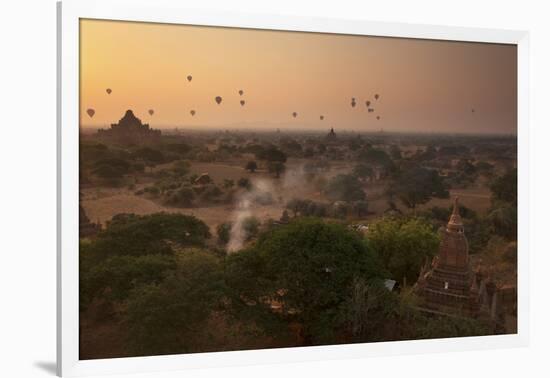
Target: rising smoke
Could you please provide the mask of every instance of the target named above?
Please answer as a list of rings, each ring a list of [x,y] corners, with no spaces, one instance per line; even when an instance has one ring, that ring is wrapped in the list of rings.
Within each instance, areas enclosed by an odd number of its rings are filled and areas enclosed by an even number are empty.
[[[283,195],[284,192],[295,193],[303,188],[307,181],[306,178],[307,173],[303,164],[295,168],[287,170],[281,178],[277,182],[278,185],[274,185],[273,180],[261,178],[253,179],[251,189],[242,193],[237,197],[235,210],[232,215],[232,225],[230,231],[230,239],[227,245],[227,249],[229,253],[237,251],[243,248],[248,236],[245,228],[246,220],[251,217],[258,215],[259,205],[267,205],[275,201],[284,204],[286,200]]]

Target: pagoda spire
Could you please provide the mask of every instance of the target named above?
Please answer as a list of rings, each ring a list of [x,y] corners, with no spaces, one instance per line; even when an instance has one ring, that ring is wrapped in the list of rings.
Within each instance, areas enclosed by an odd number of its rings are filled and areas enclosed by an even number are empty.
[[[454,199],[454,203],[452,213],[450,217],[449,221],[447,225],[447,231],[463,232],[463,225],[461,217],[459,211],[459,204],[458,202],[459,198],[457,195]]]
[[[453,210],[452,214],[455,215],[459,215],[459,213],[458,198],[460,197],[456,196],[455,195],[454,201]]]

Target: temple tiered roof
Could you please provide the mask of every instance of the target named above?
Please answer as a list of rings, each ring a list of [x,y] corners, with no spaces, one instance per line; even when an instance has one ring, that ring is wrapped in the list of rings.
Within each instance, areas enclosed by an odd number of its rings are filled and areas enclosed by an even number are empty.
[[[422,299],[422,309],[437,314],[443,314],[456,316],[479,317],[482,304],[495,301],[487,296],[486,282],[481,282],[471,268],[469,259],[468,244],[464,231],[462,219],[459,213],[458,198],[455,198],[453,210],[446,227],[443,231],[438,253],[432,261],[431,266],[427,264],[422,270],[415,286],[415,291]]]
[[[124,116],[120,119],[118,123],[111,124],[111,128],[106,130],[102,129],[98,130],[98,136],[104,138],[108,138],[118,143],[126,144],[145,143],[157,141],[161,134],[160,130],[151,129],[148,124],[144,124],[140,119],[135,116],[132,110],[127,110]]]

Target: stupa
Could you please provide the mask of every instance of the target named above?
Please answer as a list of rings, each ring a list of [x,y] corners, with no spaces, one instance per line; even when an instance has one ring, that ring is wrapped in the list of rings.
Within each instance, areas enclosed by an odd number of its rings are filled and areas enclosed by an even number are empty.
[[[335,134],[334,128],[331,128],[329,132],[326,137],[327,140],[332,141],[333,141],[337,139],[336,132]]]
[[[453,210],[446,227],[441,234],[441,240],[438,253],[431,262],[431,266],[426,264],[422,270],[415,286],[415,290],[422,300],[421,308],[429,312],[460,316],[475,317],[479,316],[480,302],[484,302],[484,288],[480,288],[476,274],[471,270],[468,247],[468,242],[464,233],[464,226],[460,215],[457,196],[454,202]]]

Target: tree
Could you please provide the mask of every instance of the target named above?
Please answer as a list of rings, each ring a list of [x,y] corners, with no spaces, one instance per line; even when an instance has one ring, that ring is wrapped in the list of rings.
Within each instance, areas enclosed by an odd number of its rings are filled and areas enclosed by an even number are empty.
[[[487,177],[492,177],[494,173],[494,166],[491,164],[485,161],[480,161],[475,164],[475,166],[477,171],[481,174]]]
[[[269,163],[268,164],[268,170],[270,173],[274,173],[276,178],[279,178],[281,173],[283,173],[285,170],[285,164],[279,161],[274,161]]]
[[[423,264],[430,259],[436,254],[439,243],[438,235],[433,231],[431,225],[417,218],[407,220],[388,218],[384,218],[369,225],[369,231],[367,235],[367,240],[370,246],[379,256],[384,266],[391,274],[391,278],[400,282],[406,277],[408,283],[415,282]]]
[[[131,214],[119,214],[113,217],[105,229],[100,232],[95,239],[85,243],[81,243],[79,253],[80,264],[79,269],[81,304],[83,310],[95,296],[110,301],[121,301],[127,298],[131,289],[140,284],[151,283],[159,283],[167,272],[175,268],[175,246],[203,246],[206,238],[210,236],[207,226],[201,221],[191,216],[176,214],[157,213],[152,215],[142,216]]]
[[[445,184],[437,171],[419,167],[406,170],[401,174],[393,185],[393,189],[397,195],[405,205],[415,212],[417,205],[427,203],[432,197],[443,198],[449,198],[449,193]]]
[[[280,219],[280,223],[281,222],[285,224],[289,223],[290,219],[289,215],[287,210],[284,210]]]
[[[288,209],[292,211],[294,217],[297,217],[298,213],[302,211],[304,202],[305,201],[295,198],[287,202],[286,207]]]
[[[230,179],[224,179],[224,181],[223,185],[224,189],[229,189],[233,188],[235,184],[234,180]]]
[[[327,216],[328,210],[328,205],[324,203],[311,201],[311,200],[304,199],[306,200],[294,198],[287,203],[286,206],[287,209],[292,211],[295,218],[299,214],[302,216],[306,216],[322,217]]]
[[[238,186],[246,189],[249,190],[252,188],[252,185],[249,179],[247,178],[240,178],[237,183]]]
[[[396,160],[400,160],[402,157],[401,149],[400,149],[398,145],[392,144],[390,147],[390,155],[392,159]]]
[[[182,157],[187,155],[192,149],[192,147],[185,143],[171,143],[173,144],[169,144],[166,146],[166,150],[174,152],[178,154]]]
[[[379,165],[388,168],[390,168],[394,165],[391,159],[385,151],[376,149],[371,147],[368,147],[359,152],[359,159],[365,163],[375,165]]]
[[[486,324],[479,320],[466,318],[454,317],[425,317],[423,323],[419,329],[418,338],[446,338],[455,337],[480,336],[492,334],[490,327]]]
[[[372,167],[366,164],[359,164],[355,166],[352,173],[360,179],[368,179],[372,177],[374,172],[373,171]]]
[[[286,162],[287,158],[286,154],[274,146],[270,146],[266,148],[261,150],[256,154],[256,158],[260,160],[265,160],[269,162],[279,162],[283,163]]]
[[[357,201],[353,202],[352,206],[352,210],[355,214],[358,217],[362,217],[368,214],[368,202],[363,200],[359,201]]]
[[[496,208],[495,208],[489,213],[488,217],[493,233],[506,238],[509,240],[517,240],[517,205],[511,205],[505,204]]]
[[[251,171],[249,172],[254,173],[258,167],[257,168],[257,163],[254,161],[249,161],[246,165],[246,170]]]
[[[223,193],[221,189],[217,186],[212,184],[203,188],[203,191],[200,196],[202,202],[208,203],[215,200],[220,197]]]
[[[156,213],[145,216],[141,216],[133,214],[119,214],[113,217],[106,227],[86,249],[83,253],[90,253],[96,261],[113,255],[123,255],[140,256],[150,254],[174,254],[173,245],[202,247],[210,235],[208,226],[196,217],[179,214]]]
[[[421,161],[428,161],[433,160],[437,158],[437,151],[434,145],[428,145],[425,151],[421,151],[417,150],[417,152],[415,156],[416,160]]]
[[[283,149],[283,150],[287,151],[292,154],[299,154],[302,150],[302,146],[294,139],[289,137],[285,137],[280,139],[280,144]]]
[[[494,235],[488,242],[486,247],[481,254],[481,258],[483,259],[483,273],[488,274],[499,286],[504,284],[515,283],[517,279],[517,242],[513,241],[511,242],[503,238]]]
[[[357,201],[365,199],[365,194],[362,186],[355,175],[350,175],[340,174],[331,179],[326,187],[325,192],[328,198],[334,201]]]
[[[165,160],[164,154],[160,151],[149,147],[142,147],[134,151],[133,155],[135,159],[141,160],[148,166],[152,168],[158,164],[163,163]]]
[[[224,245],[228,243],[230,239],[230,234],[232,226],[233,225],[229,222],[225,222],[217,226],[216,230],[219,242]]]
[[[116,180],[129,173],[132,171],[132,165],[127,161],[123,159],[114,157],[112,158],[107,158],[101,159],[95,162],[92,171],[92,173],[101,178],[107,180]]]
[[[157,254],[149,254],[140,256],[115,255],[90,266],[81,266],[80,273],[80,283],[79,288],[81,305],[86,307],[94,297],[101,297],[109,301],[121,302],[129,296],[132,289],[142,284],[155,284],[161,282],[167,272],[175,269],[176,264],[173,256]]]
[[[190,164],[188,161],[182,160],[177,160],[179,161],[174,162],[174,167],[173,165],[172,171],[175,176],[181,177],[187,175],[189,172]]]
[[[174,192],[167,198],[166,203],[171,206],[188,207],[192,206],[195,199],[195,194],[193,190],[189,187],[182,187]]]
[[[142,285],[135,289],[128,300],[125,318],[128,326],[129,347],[138,355],[176,354],[203,351],[213,337],[208,332],[207,322],[211,314],[222,299],[224,292],[223,267],[219,259],[208,253],[200,251],[192,251],[178,256],[177,269],[170,274],[159,284],[150,284]]]
[[[473,176],[477,173],[477,169],[475,165],[468,159],[464,158],[459,161],[457,165],[457,169],[465,174],[465,175],[469,176]]]
[[[355,278],[362,277],[367,280],[379,279],[385,275],[373,252],[362,241],[359,236],[342,225],[331,223],[325,223],[316,219],[307,218],[292,221],[287,225],[273,229],[261,237],[253,248],[229,256],[227,269],[228,273],[227,284],[235,290],[234,301],[245,300],[252,307],[265,308],[265,298],[276,298],[282,305],[282,312],[276,316],[294,319],[301,325],[302,333],[306,345],[316,344],[333,340],[336,331],[343,326],[342,307],[350,292],[350,288]],[[265,324],[260,317],[257,322]]]
[[[250,216],[250,217],[245,218],[242,223],[242,227],[245,233],[245,236],[246,240],[250,240],[256,236],[258,235],[260,223],[258,219],[254,216]]]
[[[513,204],[517,204],[517,169],[512,169],[507,172],[502,176],[496,177],[490,185],[490,187],[494,201],[508,202]]]

